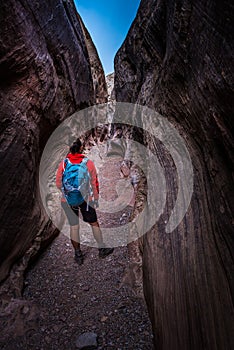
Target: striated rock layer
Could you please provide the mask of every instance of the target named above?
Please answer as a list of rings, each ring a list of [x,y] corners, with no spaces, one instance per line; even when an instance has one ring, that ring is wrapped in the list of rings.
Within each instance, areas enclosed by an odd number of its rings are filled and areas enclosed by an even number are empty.
[[[95,46],[90,35],[81,18],[77,12],[77,17],[78,17],[81,25],[84,36],[85,41],[88,52],[89,60],[91,67],[91,71],[92,75],[94,92],[96,100],[96,103],[100,104],[102,103],[106,103],[108,97],[107,86],[104,71],[102,65],[100,64],[100,60]]]
[[[105,102],[107,98],[105,79],[100,61],[91,40],[87,49],[87,39],[84,35],[84,29],[77,14],[72,0],[66,1],[59,0],[47,1],[22,0],[20,1],[11,0],[1,2],[0,7],[1,20],[0,35],[0,90],[1,112],[0,129],[1,127],[0,144],[1,169],[0,178],[1,189],[0,193],[1,207],[0,212],[1,222],[0,245],[0,282],[6,278],[12,265],[25,255],[36,239],[37,250],[54,236],[57,232],[44,212],[40,200],[38,181],[38,172],[41,153],[50,135],[59,123],[76,111],[97,102]],[[94,80],[98,78],[103,87],[98,91],[94,90]],[[95,67],[90,66],[95,60]],[[92,58],[90,52],[92,48]]]
[[[233,202],[233,120],[233,44],[232,40],[233,26],[233,7],[230,1],[149,0],[142,0],[138,13],[125,41],[115,58],[115,88],[116,100],[142,104],[154,109],[173,124],[184,138],[192,160],[194,175],[194,189],[191,203],[184,219],[172,233],[165,233],[165,225],[175,204],[177,185],[175,170],[169,156],[158,142],[148,134],[143,135],[144,141],[157,155],[164,167],[167,187],[167,203],[163,214],[156,225],[143,238],[143,269],[144,291],[154,331],[154,343],[156,349],[233,349],[233,297],[234,293],[233,274]]]

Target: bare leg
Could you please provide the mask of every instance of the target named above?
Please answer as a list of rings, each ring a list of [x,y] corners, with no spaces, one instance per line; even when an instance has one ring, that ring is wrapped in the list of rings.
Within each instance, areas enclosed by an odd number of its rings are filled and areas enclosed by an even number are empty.
[[[74,225],[76,226],[70,226],[70,234],[71,242],[75,251],[75,261],[79,264],[77,265],[82,265],[84,259],[82,251],[80,249],[80,244],[79,229],[79,225]]]
[[[76,226],[70,226],[70,234],[71,242],[75,250],[79,250],[80,248],[80,244],[79,229],[79,225],[74,225]]]
[[[104,242],[103,243],[103,238],[102,234],[98,221],[94,222],[96,223],[90,223],[94,237],[97,242],[99,250],[99,256],[100,258],[104,258],[110,254],[114,251],[114,248],[106,248]]]
[[[97,221],[93,223],[90,223],[92,229],[93,235],[97,243],[99,248],[100,248],[104,247],[103,240],[102,232],[101,231],[98,221]]]

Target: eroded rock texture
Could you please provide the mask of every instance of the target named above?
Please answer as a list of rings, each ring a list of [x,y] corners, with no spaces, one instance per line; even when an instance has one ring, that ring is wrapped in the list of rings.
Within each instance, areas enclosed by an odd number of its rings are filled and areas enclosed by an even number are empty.
[[[57,232],[45,214],[40,201],[38,181],[38,172],[41,153],[49,136],[59,123],[76,111],[100,101],[105,101],[107,95],[102,68],[96,52],[91,44],[93,51],[91,60],[86,39],[72,0],[64,1],[60,0],[46,1],[23,0],[19,1],[10,0],[1,2],[0,7],[1,24],[0,31],[0,68],[1,134],[0,138],[1,152],[1,170],[0,179],[1,189],[0,193],[1,201],[0,215],[1,219],[0,250],[0,282],[6,278],[12,265],[21,258],[32,245],[36,236],[41,243],[39,247],[50,240]],[[97,93],[94,89],[94,81],[93,76],[98,76],[102,84],[102,90]],[[91,69],[91,63],[95,60],[95,67]]]
[[[101,103],[106,103],[108,98],[107,87],[106,81],[103,68],[101,64],[100,63],[99,57],[95,46],[90,35],[81,18],[78,13],[77,13],[83,32],[85,40],[86,45],[88,52],[92,75],[94,91],[96,100],[96,103],[100,104]]]
[[[175,204],[177,189],[176,172],[170,157],[160,143],[148,134],[143,135],[144,141],[157,156],[165,170],[167,189],[167,203],[163,214],[155,226],[144,236],[143,247],[143,268],[144,290],[154,331],[154,343],[156,349],[233,349],[233,255],[233,179],[232,175],[233,163],[233,62],[233,6],[230,1],[142,0],[141,4],[136,18],[123,45],[115,58],[115,92],[117,101],[135,102],[152,108],[173,123],[184,139],[193,162],[194,180],[194,189],[191,203],[185,217],[178,227],[170,233],[165,233],[165,225]]]
[[[106,80],[108,92],[108,102],[114,102],[115,100],[114,82],[114,73],[111,73],[106,76]]]

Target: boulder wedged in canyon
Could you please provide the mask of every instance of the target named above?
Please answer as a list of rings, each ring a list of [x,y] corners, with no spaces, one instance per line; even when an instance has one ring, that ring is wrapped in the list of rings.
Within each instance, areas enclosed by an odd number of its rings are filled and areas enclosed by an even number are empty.
[[[1,3],[0,8],[1,19],[0,38],[0,68],[1,134],[0,138],[1,150],[1,208],[0,212],[1,222],[0,245],[1,252],[0,263],[0,281],[6,279],[13,264],[24,256],[26,251],[33,253],[32,245],[39,249],[53,238],[57,232],[42,207],[39,191],[39,165],[42,152],[47,140],[55,128],[66,118],[76,111],[107,99],[107,92],[103,70],[96,51],[92,53],[91,59],[84,32],[73,2],[60,0],[48,1],[9,0]],[[94,81],[97,77],[102,83],[102,89],[97,93],[94,89]],[[90,66],[95,59],[95,68]],[[94,50],[93,44],[89,41],[89,45]]]
[[[164,169],[167,187],[167,202],[163,213],[157,223],[143,238],[143,274],[145,295],[153,327],[155,349],[233,349],[233,297],[234,293],[233,276],[233,183],[232,171],[233,167],[233,73],[232,69],[234,52],[232,39],[233,27],[233,7],[230,1],[181,1],[173,0],[163,1],[143,0],[141,4],[134,22],[125,41],[115,57],[115,94],[117,102],[130,102],[148,106],[159,113],[174,125],[184,139],[193,164],[194,181],[193,196],[187,212],[181,223],[170,233],[166,232],[165,227],[174,206],[178,187],[176,176],[175,165],[161,144],[151,135],[145,132],[144,141],[159,158]]]

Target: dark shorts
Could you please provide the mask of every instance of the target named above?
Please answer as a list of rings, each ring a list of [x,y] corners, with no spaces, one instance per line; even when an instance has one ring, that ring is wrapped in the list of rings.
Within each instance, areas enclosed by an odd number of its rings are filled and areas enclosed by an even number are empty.
[[[83,218],[83,221],[89,223],[93,223],[97,221],[97,218],[96,211],[93,207],[89,206],[87,211],[87,203],[85,202],[78,206],[71,206],[66,202],[61,202],[62,207],[64,210],[68,220],[70,226],[74,226],[78,224],[79,222],[79,212],[80,210]]]

